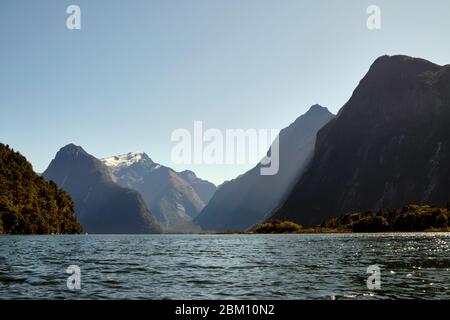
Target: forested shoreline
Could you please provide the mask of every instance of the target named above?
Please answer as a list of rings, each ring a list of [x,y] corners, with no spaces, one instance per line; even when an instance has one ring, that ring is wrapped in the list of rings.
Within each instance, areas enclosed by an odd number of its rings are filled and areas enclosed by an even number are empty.
[[[61,189],[54,183],[45,181],[44,178],[35,173],[30,163],[18,152],[16,152],[8,146],[0,143],[0,234],[76,234],[82,232],[82,226],[77,220],[74,210],[74,203],[68,194]]]

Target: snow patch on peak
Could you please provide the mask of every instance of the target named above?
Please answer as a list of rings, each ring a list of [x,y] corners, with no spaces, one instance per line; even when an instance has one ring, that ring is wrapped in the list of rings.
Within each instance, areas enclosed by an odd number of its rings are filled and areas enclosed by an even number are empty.
[[[152,166],[152,171],[155,170],[162,168],[161,167],[161,165],[157,164],[153,167]]]
[[[153,163],[153,162],[145,153],[141,152],[131,152],[126,154],[109,157],[102,159],[102,162],[109,167],[116,168],[121,168],[128,167],[138,162],[143,161]]]

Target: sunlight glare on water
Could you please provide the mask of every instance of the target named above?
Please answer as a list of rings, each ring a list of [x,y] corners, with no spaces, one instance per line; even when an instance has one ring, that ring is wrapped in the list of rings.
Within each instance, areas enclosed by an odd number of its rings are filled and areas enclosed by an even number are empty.
[[[306,299],[381,299],[404,298],[450,299],[450,234],[418,234],[338,235],[144,235],[140,236],[118,235],[38,236],[0,236],[0,299],[20,298],[69,299]],[[66,285],[68,265],[78,265],[81,270],[81,291],[69,291]],[[367,269],[371,265],[379,265],[381,269],[381,290],[371,291],[366,287]]]

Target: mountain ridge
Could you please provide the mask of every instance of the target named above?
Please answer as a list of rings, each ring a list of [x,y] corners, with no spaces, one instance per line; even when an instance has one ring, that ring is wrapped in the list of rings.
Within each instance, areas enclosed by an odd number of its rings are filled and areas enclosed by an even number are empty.
[[[154,162],[146,153],[141,153],[131,152],[124,155],[108,157],[101,160],[108,167],[113,178],[119,185],[138,191],[143,197],[147,205],[153,213],[161,226],[173,232],[193,232],[198,230],[198,227],[193,223],[193,219],[197,216],[208,201],[209,201],[216,189],[215,185],[205,180],[198,178],[194,172],[186,170],[181,172],[177,172],[171,168]]]
[[[75,202],[76,213],[86,232],[91,233],[110,233],[114,234],[121,233],[129,234],[138,233],[160,233],[162,230],[145,204],[140,194],[133,190],[121,187],[115,183],[109,170],[100,160],[89,154],[82,147],[70,144],[60,149],[43,174],[44,178],[55,182],[72,196]]]
[[[334,116],[327,109],[318,105],[313,105],[306,113],[299,117],[287,127],[282,130],[279,135],[280,167],[278,174],[271,176],[262,176],[260,172],[261,165],[259,164],[250,170],[234,179],[225,183],[218,189],[209,203],[195,220],[206,231],[244,231],[265,219],[280,202],[309,162],[314,147],[316,131],[320,128]]]
[[[353,211],[378,210],[389,207],[401,207],[410,203],[444,205],[449,198],[450,182],[446,180],[450,173],[450,168],[445,164],[450,162],[450,134],[446,126],[450,119],[450,70],[448,65],[440,66],[423,59],[404,56],[382,56],[374,62],[338,115],[318,132],[315,152],[310,166],[296,185],[284,204],[274,212],[271,219],[287,219],[308,226],[319,223],[323,220]]]

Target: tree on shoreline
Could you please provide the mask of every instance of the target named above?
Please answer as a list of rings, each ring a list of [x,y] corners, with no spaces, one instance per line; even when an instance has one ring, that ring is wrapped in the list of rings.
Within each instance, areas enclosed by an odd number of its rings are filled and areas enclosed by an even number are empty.
[[[392,231],[405,232],[424,231],[432,229],[447,229],[450,225],[450,208],[439,208],[427,205],[417,205],[411,204],[399,209],[384,209],[375,213],[370,211],[364,213],[358,212],[349,213],[339,217],[326,220],[320,226],[323,228],[333,228],[346,229],[355,232],[387,232]]]
[[[49,234],[54,233],[61,234],[82,233],[82,228],[76,218],[74,211],[74,205],[71,198],[53,182],[47,182],[33,171],[31,164],[19,153],[9,148],[9,146],[0,143],[0,234]]]

